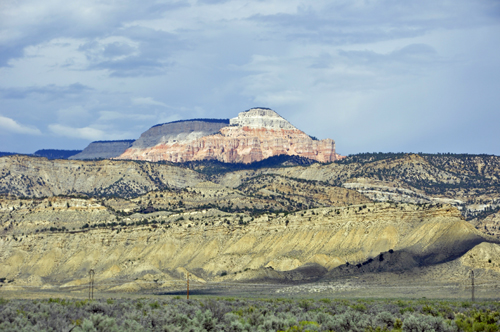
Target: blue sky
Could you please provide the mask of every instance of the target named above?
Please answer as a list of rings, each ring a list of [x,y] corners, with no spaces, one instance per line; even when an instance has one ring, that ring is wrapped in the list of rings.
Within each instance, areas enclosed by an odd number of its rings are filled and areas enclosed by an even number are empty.
[[[232,0],[120,1],[3,0],[0,5],[0,151],[31,153],[42,148],[81,149],[94,140],[133,139],[155,124],[189,118],[230,118],[255,105],[272,108],[300,129],[313,136],[334,139],[340,154],[377,151],[483,153],[500,155],[500,1],[470,0],[411,0],[405,1],[383,0],[307,1],[293,0],[245,1]]]

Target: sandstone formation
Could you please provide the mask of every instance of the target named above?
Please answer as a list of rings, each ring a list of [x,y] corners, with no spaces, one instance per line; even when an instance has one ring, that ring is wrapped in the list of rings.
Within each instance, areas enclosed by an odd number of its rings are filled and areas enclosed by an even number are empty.
[[[300,277],[300,273],[284,273],[301,267],[320,266],[326,271],[349,263],[355,266],[392,249],[395,255],[402,255],[419,265],[441,263],[460,256],[478,244],[488,239],[461,218],[460,213],[454,208],[381,203],[322,208],[287,214],[265,214],[253,218],[244,214],[230,214],[215,210],[181,213],[163,212],[139,216],[113,220],[112,213],[97,201],[65,200],[57,198],[49,205],[47,201],[20,206],[13,211],[4,200],[1,211],[3,221],[13,213],[24,211],[24,218],[17,219],[21,225],[15,226],[0,237],[0,277],[11,281],[10,286],[54,286],[71,287],[84,283],[89,269],[95,269],[98,283],[108,285],[108,289],[131,282],[139,277],[166,281],[176,278],[181,271],[190,271],[202,281],[210,281],[231,278],[255,279],[264,268],[277,271],[269,277],[286,280]],[[74,221],[67,230],[41,231],[33,226],[52,214],[52,218],[66,218]],[[405,270],[408,266],[400,262],[398,270]],[[88,226],[78,227],[78,222],[86,222]],[[97,221],[98,213],[104,222]],[[146,221],[136,222],[147,217]]]
[[[132,146],[134,140],[116,140],[114,141],[96,141],[89,144],[84,150],[77,154],[71,156],[67,159],[76,160],[86,160],[105,159],[109,159],[120,155],[128,148]]]
[[[296,128],[275,112],[269,109],[255,108],[240,113],[236,118],[230,120],[228,125],[221,120],[221,122],[193,121],[177,122],[154,127],[143,134],[136,144],[122,154],[118,159],[182,162],[197,160],[216,160],[228,163],[250,163],[262,160],[276,155],[296,155],[323,162],[330,162],[340,158],[335,149],[335,142],[330,139],[318,141]]]
[[[220,119],[196,119],[192,120],[184,120],[167,123],[154,126],[142,134],[139,139],[136,140],[132,146],[133,149],[144,149],[153,147],[159,144],[172,144],[177,143],[181,144],[191,142],[202,137],[217,133],[222,128],[229,124],[229,120]]]
[[[497,234],[498,225],[480,225],[480,221],[500,207],[500,157],[488,156],[436,156],[430,157],[408,154],[367,162],[352,162],[350,157],[338,162],[325,165],[315,164],[306,166],[259,168],[231,172],[227,163],[224,169],[218,173],[216,165],[203,175],[208,165],[201,163],[193,169],[198,172],[165,164],[107,160],[90,162],[82,162],[62,160],[53,161],[25,156],[8,156],[0,158],[0,193],[28,197],[36,197],[53,195],[82,193],[87,195],[129,197],[143,194],[152,190],[190,187],[202,181],[210,180],[226,187],[235,188],[254,178],[269,175],[277,176],[288,181],[311,181],[309,189],[301,185],[301,190],[306,190],[303,196],[308,198],[314,187],[320,188],[325,184],[331,187],[342,187],[356,191],[374,201],[388,201],[421,204],[451,204],[457,207],[467,219],[480,218],[473,224],[486,233]],[[274,191],[274,196],[290,197]],[[273,179],[268,177],[268,185],[272,185]],[[463,169],[458,168],[459,163]]]
[[[273,111],[273,110],[265,108],[254,108],[244,112],[240,112],[236,118],[230,119],[230,124],[234,126],[254,128],[263,128],[276,130],[283,129],[293,130],[297,129],[293,125]]]
[[[348,157],[338,162],[326,165],[314,164],[307,166],[288,167],[238,171],[219,175],[211,180],[229,187],[237,187],[249,179],[266,174],[274,174],[290,178],[322,182],[355,190],[375,201],[384,201],[403,202],[419,204],[427,203],[438,204],[451,204],[459,208],[464,216],[469,219],[479,216],[484,219],[484,211],[500,209],[500,157],[494,156],[478,156],[444,155],[422,156],[414,154],[403,154],[394,158],[389,155],[383,159],[366,162],[351,161],[358,156]],[[487,165],[481,168],[481,164]]]
[[[188,271],[198,287],[210,287],[216,282],[265,281],[277,284],[314,282],[310,289],[347,279],[357,280],[356,285],[377,281],[382,285],[402,279],[407,285],[436,279],[457,284],[473,267],[478,274],[494,279],[499,276],[498,249],[496,235],[498,214],[492,214],[499,199],[497,158],[475,157],[461,169],[457,166],[461,157],[446,156],[448,162],[438,162],[415,154],[382,159],[379,154],[375,160],[354,161],[349,157],[338,163],[291,167],[277,167],[203,173],[202,162],[193,170],[163,163],[114,160],[88,161],[54,160],[24,156],[10,156],[0,158],[0,231],[0,292],[10,289],[45,289],[77,291],[85,287],[89,268],[94,268],[100,289],[115,292],[139,292],[156,289],[171,290],[181,286]],[[483,211],[473,221],[465,221],[472,211]],[[268,120],[264,125],[283,125]]]
[[[500,239],[500,212],[496,212],[489,215],[483,218],[476,218],[471,221],[471,225],[472,224],[479,230],[489,235],[495,236]]]

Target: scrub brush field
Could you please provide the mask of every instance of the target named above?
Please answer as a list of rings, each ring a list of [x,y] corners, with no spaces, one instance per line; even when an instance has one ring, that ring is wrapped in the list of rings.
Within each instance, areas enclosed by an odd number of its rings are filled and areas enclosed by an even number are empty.
[[[307,299],[256,299],[234,298],[212,298],[202,297],[187,300],[179,297],[170,298],[77,300],[59,299],[31,300],[12,300],[0,299],[0,331],[7,331],[159,331],[361,331],[498,331],[500,324],[500,302],[480,302],[444,301],[423,299],[415,300],[332,299],[326,298],[317,300]]]

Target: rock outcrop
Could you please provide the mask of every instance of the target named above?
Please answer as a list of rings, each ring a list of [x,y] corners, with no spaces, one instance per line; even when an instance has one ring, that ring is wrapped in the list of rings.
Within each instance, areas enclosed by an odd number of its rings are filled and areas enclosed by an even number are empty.
[[[131,147],[134,149],[146,149],[161,144],[186,144],[202,137],[217,133],[222,128],[229,124],[229,120],[221,119],[196,119],[192,120],[186,120],[176,121],[168,123],[156,125],[145,132],[137,139]]]
[[[421,207],[413,205],[380,203],[343,207],[330,207],[303,211],[286,215],[265,214],[254,218],[244,214],[229,214],[213,209],[187,213],[166,212],[126,217],[118,227],[113,221],[119,222],[112,213],[96,201],[68,200],[58,198],[21,206],[16,202],[16,211],[5,205],[0,211],[1,220],[12,225],[12,229],[0,236],[0,277],[13,281],[12,285],[29,285],[30,280],[41,277],[44,283],[59,285],[85,278],[92,267],[96,272],[96,277],[102,285],[107,278],[111,289],[118,280],[132,280],[151,274],[157,279],[162,279],[180,269],[191,271],[205,280],[215,280],[225,274],[237,277],[239,273],[268,268],[277,271],[288,271],[314,263],[330,270],[349,262],[354,265],[393,249],[395,255],[400,252],[426,264],[438,264],[460,256],[486,239],[473,227],[462,219],[458,210],[448,207]],[[36,231],[37,227],[48,228],[53,224],[57,231]],[[253,279],[252,274],[247,274],[246,279]],[[68,230],[60,230],[63,223]],[[10,223],[12,217],[16,218],[16,222]],[[86,221],[87,226],[79,226]],[[408,268],[403,264],[400,269]]]
[[[421,204],[425,203],[440,204],[449,204],[457,206],[468,220],[477,217],[482,220],[489,211],[496,211],[500,206],[500,157],[475,155],[466,156],[460,155],[438,155],[422,156],[414,154],[409,154],[367,162],[351,161],[362,154],[345,158],[339,162],[323,165],[318,163],[307,166],[303,166],[239,171],[223,174],[212,180],[229,187],[237,187],[249,179],[264,174],[277,174],[290,178],[325,182],[335,186],[340,186],[355,190],[375,201],[388,201]],[[487,233],[498,234],[496,230],[499,226],[490,221],[487,226],[475,222],[474,224]],[[482,168],[476,167],[482,162],[488,166]],[[469,163],[467,159],[473,159],[475,163]],[[462,170],[457,166],[462,163]]]
[[[323,162],[330,162],[340,158],[335,149],[335,142],[331,139],[317,140],[302,132],[272,110],[261,108],[255,108],[240,113],[236,118],[229,120],[229,124],[222,122],[208,122],[201,120],[171,123],[152,128],[143,134],[138,142],[116,159],[182,162],[197,160],[216,160],[228,163],[250,163],[262,160],[276,155],[296,155]]]
[[[475,226],[479,230],[489,235],[495,236],[496,238],[500,239],[500,212],[496,212],[498,213],[493,213],[489,215],[484,218],[476,218],[471,220],[471,224]]]
[[[71,156],[67,159],[76,160],[87,160],[104,159],[108,159],[116,157],[120,155],[127,149],[132,146],[133,140],[117,140],[113,141],[96,141],[89,144],[84,150],[77,154]]]
[[[236,118],[230,119],[230,124],[236,126],[254,128],[264,128],[274,130],[284,129],[293,130],[297,129],[293,125],[273,111],[273,110],[265,108],[254,108],[244,112],[240,112]]]

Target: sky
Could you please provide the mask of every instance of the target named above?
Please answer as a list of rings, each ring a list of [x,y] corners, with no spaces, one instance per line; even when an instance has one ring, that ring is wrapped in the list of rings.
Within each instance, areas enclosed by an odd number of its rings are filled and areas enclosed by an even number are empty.
[[[500,0],[265,0],[176,0],[172,1],[100,0],[1,0],[0,5],[0,152],[32,153],[39,149],[82,149],[95,140],[135,139],[155,124],[190,118],[231,118],[252,107],[269,107],[308,134],[321,139],[331,138],[336,141],[337,152],[344,155],[366,152],[482,153],[500,155]]]

